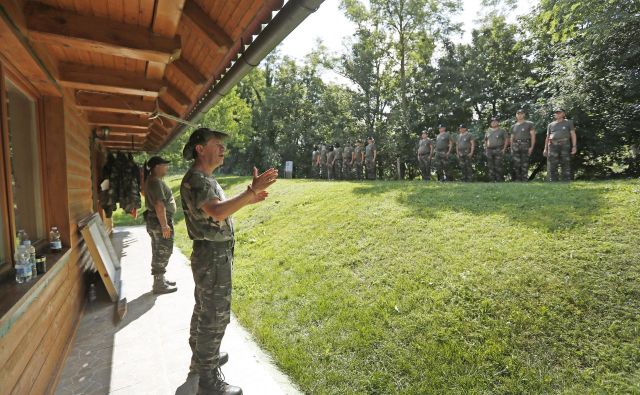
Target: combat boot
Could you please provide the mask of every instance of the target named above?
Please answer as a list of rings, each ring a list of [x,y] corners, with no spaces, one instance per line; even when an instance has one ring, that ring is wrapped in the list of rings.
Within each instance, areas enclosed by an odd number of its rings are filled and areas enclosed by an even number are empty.
[[[215,382],[211,388],[204,388],[201,386],[199,386],[198,391],[198,395],[242,395],[243,393],[242,389],[239,387],[231,385],[225,382],[224,376],[219,368],[214,372],[215,378]]]
[[[171,287],[176,286],[176,282],[167,280],[165,276],[164,275],[163,273],[163,279],[164,283]]]
[[[227,363],[229,359],[229,356],[227,352],[221,352],[220,351],[219,356],[218,366],[221,367]],[[195,356],[192,358],[189,370],[190,374],[198,374],[197,367],[197,365],[195,361]]]
[[[169,286],[164,280],[164,276],[162,275],[154,275],[154,280],[152,292],[155,294],[165,294],[175,292],[177,291],[177,287]]]

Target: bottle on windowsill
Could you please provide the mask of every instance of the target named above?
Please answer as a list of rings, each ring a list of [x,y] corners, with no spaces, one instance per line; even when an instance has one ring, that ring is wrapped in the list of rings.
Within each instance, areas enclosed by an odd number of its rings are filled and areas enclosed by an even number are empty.
[[[52,227],[50,233],[50,251],[53,253],[58,253],[62,251],[62,244],[60,238],[60,234],[57,227]]]

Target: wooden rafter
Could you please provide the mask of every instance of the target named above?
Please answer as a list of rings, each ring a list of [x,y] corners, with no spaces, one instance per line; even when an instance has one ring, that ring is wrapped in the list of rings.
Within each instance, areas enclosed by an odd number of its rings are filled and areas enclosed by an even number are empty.
[[[182,106],[187,106],[191,103],[191,99],[179,90],[179,89],[167,82],[168,85],[165,94],[171,96],[176,102]]]
[[[62,63],[59,67],[59,82],[62,86],[84,90],[117,93],[122,94],[147,96],[152,97],[157,97],[166,87],[165,82],[158,80],[152,80],[135,76],[128,72],[85,65],[68,63]]]
[[[109,19],[76,14],[71,12],[54,8],[35,2],[27,2],[25,9],[26,22],[31,40],[54,45],[60,45],[73,48],[130,58],[164,63],[168,63],[180,56],[181,45],[178,37],[169,38],[156,35],[139,26],[115,22]]]
[[[89,113],[87,118],[90,125],[95,125],[126,128],[141,129],[148,129],[150,122],[148,119],[143,119],[136,115],[130,114],[102,113]]]
[[[201,73],[190,63],[183,58],[181,58],[172,63],[172,66],[183,76],[191,82],[194,86],[200,87],[207,82],[207,78]]]
[[[191,23],[201,35],[223,51],[225,51],[232,47],[234,43],[233,40],[215,21],[211,20],[202,8],[194,1],[187,1],[183,10],[183,17]]]
[[[152,101],[144,101],[139,98],[126,95],[122,95],[106,93],[98,93],[94,92],[78,91],[76,94],[76,101],[77,107],[91,111],[121,113],[140,114],[144,114],[148,115],[155,111],[155,103]]]

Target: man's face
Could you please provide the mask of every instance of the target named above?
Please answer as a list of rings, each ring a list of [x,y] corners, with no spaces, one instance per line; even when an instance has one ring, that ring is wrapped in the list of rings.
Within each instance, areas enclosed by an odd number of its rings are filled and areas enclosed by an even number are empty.
[[[565,113],[563,111],[559,111],[554,113],[554,116],[557,121],[561,121],[564,120],[565,116]]]
[[[370,139],[366,140],[368,141],[368,144],[372,144],[374,142]]]
[[[211,138],[203,145],[197,145],[196,149],[198,153],[198,157],[208,166],[212,167],[215,169],[219,167],[223,164],[225,151],[225,145],[223,141],[217,138]]]
[[[439,129],[439,133],[444,133],[446,130],[446,128],[444,127],[440,127]]]
[[[521,122],[522,121],[525,119],[525,114],[521,112],[517,112],[519,113],[516,113],[516,117],[517,121]]]
[[[459,132],[463,134],[467,132],[467,129],[465,128],[459,128]]]
[[[169,165],[167,164],[161,164],[154,166],[154,172],[157,177],[164,177],[168,173]]]
[[[497,128],[499,126],[499,122],[495,120],[491,121],[491,127],[493,128]]]
[[[426,138],[428,137],[426,132],[423,132],[421,135],[421,139],[424,140],[428,139]]]

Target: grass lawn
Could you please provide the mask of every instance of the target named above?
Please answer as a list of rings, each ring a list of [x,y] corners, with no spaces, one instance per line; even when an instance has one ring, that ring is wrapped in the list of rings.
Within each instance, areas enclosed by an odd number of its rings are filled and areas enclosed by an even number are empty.
[[[418,182],[329,182],[281,179],[272,189],[269,201],[246,208],[235,216],[237,232],[233,311],[305,393],[321,394],[550,393],[640,393],[640,183],[632,181],[508,184],[425,184]],[[188,255],[191,249],[181,212],[177,217],[177,245]],[[241,177],[221,177],[229,197],[242,190],[249,180]],[[180,177],[170,177],[169,182],[178,197]]]

